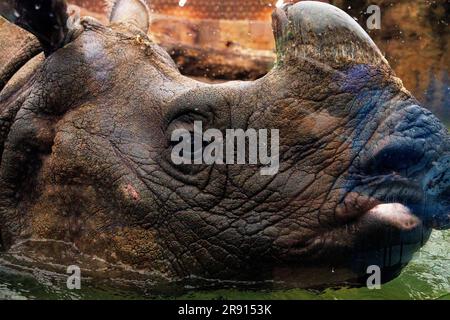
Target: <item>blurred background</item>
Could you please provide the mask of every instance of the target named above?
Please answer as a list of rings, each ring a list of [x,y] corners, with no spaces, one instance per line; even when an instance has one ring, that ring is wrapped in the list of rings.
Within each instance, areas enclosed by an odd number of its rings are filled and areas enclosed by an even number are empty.
[[[275,7],[287,3],[299,2],[290,0],[150,0],[147,2],[152,14],[152,19],[150,31],[155,40],[169,52],[183,73],[203,81],[250,80],[263,76],[273,65],[275,59],[273,38],[271,26],[271,14]],[[448,52],[450,0],[438,0],[434,1],[422,0],[413,1],[403,0],[332,0],[324,1],[337,6],[349,14],[370,34],[405,85],[422,104],[431,110],[450,126],[450,86],[449,73],[450,57]],[[107,21],[107,11],[104,0],[70,0],[71,3],[82,8],[82,15],[91,15],[103,21]],[[381,8],[381,30],[367,30],[366,22],[370,14],[366,13],[368,6],[374,4]]]

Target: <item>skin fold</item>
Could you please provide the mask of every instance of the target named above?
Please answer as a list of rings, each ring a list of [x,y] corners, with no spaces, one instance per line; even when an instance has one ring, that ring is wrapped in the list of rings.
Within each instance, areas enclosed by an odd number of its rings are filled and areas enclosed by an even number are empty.
[[[278,280],[300,284],[315,269],[313,284],[346,281],[364,276],[367,266],[377,264],[383,271],[383,281],[391,280],[427,240],[433,228],[449,228],[450,194],[449,158],[450,141],[447,129],[406,90],[372,40],[350,16],[330,5],[309,0],[274,11],[273,23],[278,59],[276,66],[264,77],[254,82],[233,82],[212,85],[198,82],[180,74],[169,55],[147,36],[148,16],[141,13],[139,1],[111,3],[111,25],[105,26],[90,17],[71,22],[71,29],[56,29],[60,37],[49,45],[35,33],[46,54],[30,55],[25,64],[20,43],[0,47],[0,83],[6,83],[0,94],[0,229],[2,249],[7,252],[20,246],[64,264],[66,256],[51,242],[30,248],[25,243],[27,239],[44,239],[73,244],[83,254],[96,256],[109,263],[158,273],[171,280],[194,275],[207,278],[234,280]],[[280,129],[280,170],[275,176],[261,176],[259,165],[174,165],[171,161],[171,133],[177,128],[191,128],[194,121],[202,121],[204,129]],[[2,20],[0,27],[0,43],[7,43],[3,28],[14,28],[23,35],[30,35]],[[14,47],[18,61],[3,59]],[[47,10],[62,10],[60,0],[56,5]]]

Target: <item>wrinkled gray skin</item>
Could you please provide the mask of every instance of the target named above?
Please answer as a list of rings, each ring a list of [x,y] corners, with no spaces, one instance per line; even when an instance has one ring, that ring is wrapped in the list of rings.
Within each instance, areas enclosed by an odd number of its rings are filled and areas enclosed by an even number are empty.
[[[264,78],[254,82],[235,82],[217,85],[200,83],[181,75],[168,55],[146,36],[148,20],[139,9],[140,2],[119,2],[112,10],[112,22],[109,27],[87,18],[73,24],[55,41],[46,41],[38,30],[29,27],[46,49],[46,57],[36,56],[10,78],[0,96],[1,149],[0,186],[0,224],[3,249],[7,251],[23,239],[53,239],[75,244],[79,251],[141,270],[156,271],[171,279],[195,275],[210,278],[249,280],[296,280],[313,269],[315,284],[346,280],[364,275],[368,265],[377,264],[383,269],[383,280],[389,280],[410,260],[411,254],[424,244],[433,228],[448,228],[450,208],[449,165],[450,144],[448,132],[436,118],[419,104],[403,86],[368,35],[345,13],[327,4],[306,1],[275,11],[273,21],[279,62]],[[170,158],[172,131],[176,128],[192,128],[193,120],[202,120],[204,128],[280,129],[280,172],[274,176],[261,176],[259,166],[233,165],[173,165]],[[46,248],[42,253],[58,261],[62,252]],[[337,276],[332,270],[348,270]]]

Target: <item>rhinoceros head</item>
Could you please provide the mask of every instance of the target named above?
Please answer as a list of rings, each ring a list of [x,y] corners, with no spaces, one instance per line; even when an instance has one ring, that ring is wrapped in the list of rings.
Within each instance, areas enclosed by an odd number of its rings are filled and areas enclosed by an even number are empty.
[[[356,22],[344,12],[328,4],[306,1],[275,10],[273,24],[278,58],[275,66],[264,78],[251,82],[233,82],[213,85],[198,82],[180,74],[169,55],[147,36],[148,16],[140,1],[116,1],[111,7],[111,24],[106,26],[91,18],[73,19],[67,28],[64,1],[50,1],[40,18],[18,1],[2,11],[9,12],[13,6],[19,15],[8,17],[37,36],[46,54],[33,58],[9,80],[0,97],[1,124],[0,212],[2,241],[5,249],[24,239],[49,239],[73,243],[83,253],[97,255],[108,261],[126,263],[136,269],[155,270],[174,278],[192,275],[229,279],[291,279],[306,270],[323,269],[326,276],[333,278],[332,269],[350,269],[356,277],[364,274],[368,265],[377,265],[389,274],[395,274],[427,239],[432,229],[449,227],[449,182],[450,141],[446,128],[406,90],[372,40]],[[176,129],[192,131],[197,120],[205,129],[279,130],[279,168],[275,174],[262,176],[260,164],[174,164],[171,156],[174,146],[171,136]]]

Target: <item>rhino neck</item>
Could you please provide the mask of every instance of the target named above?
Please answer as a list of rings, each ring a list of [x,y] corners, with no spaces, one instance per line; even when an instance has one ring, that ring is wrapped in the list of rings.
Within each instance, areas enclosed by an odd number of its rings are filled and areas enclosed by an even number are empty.
[[[340,69],[349,65],[358,64],[364,64],[389,68],[388,63],[378,48],[365,31],[360,27],[356,21],[341,10],[331,5],[319,2],[305,1],[292,5],[287,5],[273,13],[273,26],[277,49],[278,64],[294,64],[303,59],[309,59],[329,66],[335,69]]]

